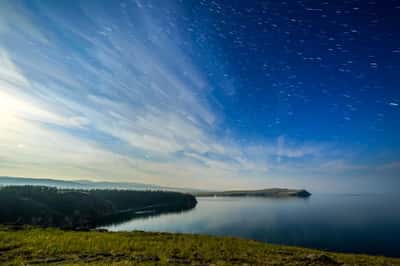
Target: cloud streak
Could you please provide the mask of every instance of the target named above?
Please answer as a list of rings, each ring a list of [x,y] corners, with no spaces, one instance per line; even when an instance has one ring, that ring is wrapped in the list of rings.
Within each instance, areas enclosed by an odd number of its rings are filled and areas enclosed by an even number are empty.
[[[156,9],[148,4],[139,2],[123,3],[113,7],[93,5],[89,2],[80,2],[66,10],[50,1],[46,5],[13,1],[1,1],[0,6],[0,112],[0,169],[2,175],[43,176],[74,179],[81,178],[92,178],[104,180],[135,181],[177,186],[230,188],[237,187],[251,187],[255,184],[270,185],[281,184],[270,176],[278,176],[288,169],[296,169],[296,162],[306,159],[314,162],[326,159],[326,146],[319,144],[305,144],[291,143],[286,137],[280,137],[275,141],[244,145],[227,136],[219,134],[223,118],[218,107],[211,104],[210,99],[213,88],[200,68],[194,64],[186,50],[191,50],[175,22],[169,6]]]

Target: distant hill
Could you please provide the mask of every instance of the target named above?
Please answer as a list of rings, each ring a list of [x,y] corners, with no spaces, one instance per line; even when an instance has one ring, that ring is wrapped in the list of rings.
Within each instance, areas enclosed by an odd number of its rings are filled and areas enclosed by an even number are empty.
[[[0,176],[0,186],[23,186],[27,185],[32,186],[44,186],[60,188],[65,189],[108,189],[131,190],[152,190],[173,191],[189,193],[201,192],[201,190],[192,189],[188,188],[183,188],[167,187],[150,184],[123,182],[104,182],[85,180],[75,180],[71,181],[51,179],[37,178],[13,177],[4,176]]]
[[[188,188],[166,187],[153,184],[147,184],[132,182],[110,182],[102,181],[80,180],[73,180],[73,181],[39,178],[12,177],[0,176],[0,186],[41,186],[54,187],[64,189],[74,189],[83,190],[98,189],[107,190],[111,189],[126,190],[136,190],[167,191],[173,191],[192,194],[199,197],[220,196],[230,197],[239,196],[279,197],[308,197],[312,194],[305,190],[297,189],[273,188],[257,190],[241,190],[219,191],[210,191]]]
[[[286,197],[300,197],[305,198],[311,196],[311,193],[305,190],[290,189],[278,188],[269,188],[271,189],[253,190],[240,190],[226,191],[204,192],[200,192],[194,193],[195,196],[200,197],[208,197],[212,196],[227,197],[240,197],[246,196],[269,197],[279,197],[277,198]]]

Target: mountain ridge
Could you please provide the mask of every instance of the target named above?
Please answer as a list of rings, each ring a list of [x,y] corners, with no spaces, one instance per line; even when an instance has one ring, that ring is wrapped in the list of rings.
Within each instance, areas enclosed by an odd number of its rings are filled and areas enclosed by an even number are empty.
[[[108,189],[131,190],[163,190],[168,191],[187,192],[185,193],[194,192],[199,192],[203,190],[189,188],[183,188],[163,186],[153,184],[149,184],[133,182],[120,182],[98,181],[87,180],[83,179],[77,180],[60,180],[48,178],[40,178],[20,177],[4,176],[0,176],[0,186],[21,186],[26,185],[41,186],[45,186],[61,188],[70,189]]]

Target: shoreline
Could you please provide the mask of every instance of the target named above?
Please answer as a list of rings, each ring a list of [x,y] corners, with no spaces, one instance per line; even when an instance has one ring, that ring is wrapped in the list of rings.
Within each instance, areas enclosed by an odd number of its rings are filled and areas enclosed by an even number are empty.
[[[108,265],[185,265],[189,264],[196,265],[341,265],[400,265],[400,258],[395,258],[358,254],[330,252],[306,248],[271,244],[233,237],[222,237],[194,234],[166,233],[136,231],[130,232],[111,232],[102,230],[80,231],[64,230],[52,228],[40,228],[28,226],[16,227],[0,226],[0,264],[4,265],[27,264],[42,264],[61,263],[65,265],[77,264]]]

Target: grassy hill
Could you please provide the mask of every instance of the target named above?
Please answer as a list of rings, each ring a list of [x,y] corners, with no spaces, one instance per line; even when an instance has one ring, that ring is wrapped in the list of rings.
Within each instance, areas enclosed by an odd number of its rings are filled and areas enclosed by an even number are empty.
[[[125,233],[121,232],[117,233],[92,231],[88,232],[66,231],[55,229],[21,228],[12,229],[0,226],[0,265],[42,265],[46,264],[69,265],[201,265],[400,265],[400,259],[348,254],[333,253],[301,248],[273,245],[247,240],[225,237],[215,237],[200,235],[137,232]]]

